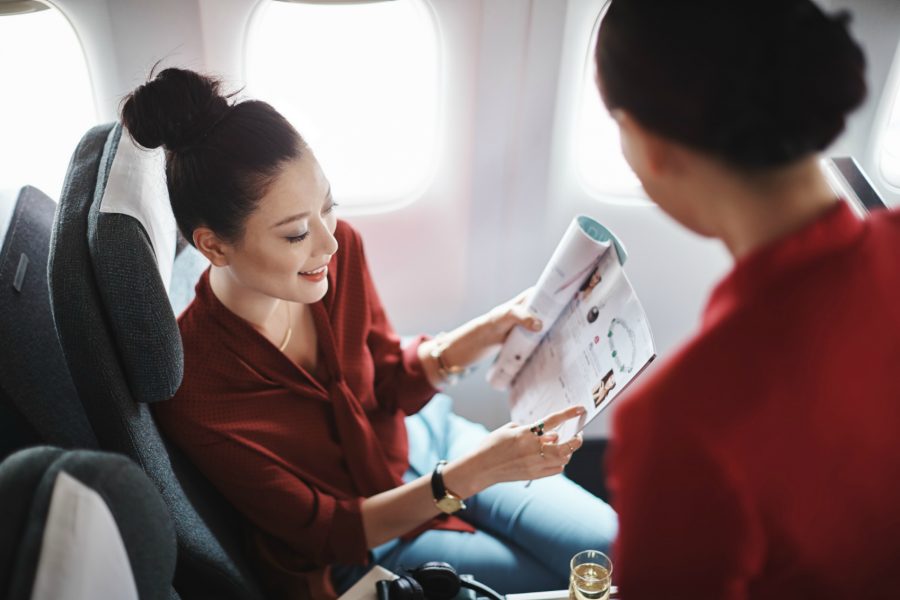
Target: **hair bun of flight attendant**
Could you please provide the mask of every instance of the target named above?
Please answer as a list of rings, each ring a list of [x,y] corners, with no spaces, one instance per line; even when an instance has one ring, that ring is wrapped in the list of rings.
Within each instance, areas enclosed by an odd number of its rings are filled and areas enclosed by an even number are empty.
[[[780,166],[827,147],[844,128],[846,115],[863,101],[866,93],[864,55],[847,31],[848,15],[828,16],[810,0],[765,0],[735,3],[718,0],[694,0],[683,2],[659,2],[655,0],[613,0],[603,23],[596,47],[601,93],[609,109],[623,108],[646,127],[664,136],[714,156],[738,168],[753,169]]]
[[[174,215],[184,238],[193,244],[193,232],[199,225],[207,226],[223,239],[236,241],[241,238],[244,223],[285,163],[300,156],[307,146],[300,135],[283,116],[267,103],[255,99],[231,103],[230,97],[220,93],[220,83],[214,79],[185,69],[167,68],[126,97],[121,110],[121,120],[137,143],[148,148],[165,147],[167,184]]]

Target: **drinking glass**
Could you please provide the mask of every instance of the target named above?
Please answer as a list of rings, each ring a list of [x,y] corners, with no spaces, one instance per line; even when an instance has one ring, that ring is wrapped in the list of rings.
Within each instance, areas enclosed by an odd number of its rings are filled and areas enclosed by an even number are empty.
[[[575,555],[571,560],[570,583],[569,594],[570,600],[608,600],[610,594],[611,578],[613,567],[609,557],[602,552],[595,550],[585,550]]]

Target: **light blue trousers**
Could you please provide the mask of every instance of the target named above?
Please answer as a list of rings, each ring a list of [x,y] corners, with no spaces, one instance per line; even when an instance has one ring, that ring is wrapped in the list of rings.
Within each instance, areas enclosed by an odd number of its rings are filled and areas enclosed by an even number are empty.
[[[475,534],[454,531],[430,530],[409,541],[393,540],[371,550],[373,562],[399,574],[428,560],[449,562],[460,573],[467,573],[502,594],[559,589],[568,587],[569,561],[573,555],[584,549],[598,549],[607,552],[617,532],[617,517],[611,507],[564,476],[560,475],[533,481],[528,487],[522,482],[496,484],[466,501],[467,509],[456,514],[479,529]],[[409,481],[430,473],[439,459],[453,460],[468,453],[477,447],[488,432],[484,427],[453,414],[451,398],[439,393],[421,412],[406,419],[409,438],[410,468],[404,478]],[[371,567],[337,566],[333,570],[333,579],[338,591],[345,591]]]

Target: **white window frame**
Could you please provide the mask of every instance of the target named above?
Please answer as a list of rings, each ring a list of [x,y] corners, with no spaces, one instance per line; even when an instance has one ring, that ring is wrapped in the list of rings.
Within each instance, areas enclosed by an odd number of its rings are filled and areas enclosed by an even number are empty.
[[[374,199],[356,203],[353,198],[363,198],[368,196],[359,195],[348,198],[338,188],[336,198],[341,205],[341,212],[346,215],[369,215],[387,213],[405,208],[423,198],[435,182],[445,135],[444,127],[445,119],[444,95],[446,87],[444,73],[443,41],[440,26],[434,9],[428,0],[404,0],[414,6],[432,26],[434,49],[433,88],[434,104],[432,124],[432,133],[429,147],[420,149],[430,155],[423,168],[419,170],[420,174],[403,192],[396,194],[385,194]],[[284,0],[261,0],[254,9],[248,21],[242,58],[244,81],[250,83],[252,78],[249,72],[252,39],[257,31],[265,10],[273,2],[280,2]],[[312,4],[366,4],[374,0],[365,0],[354,2],[318,2],[312,0],[299,3]],[[270,99],[254,94],[251,83],[248,87],[248,93],[266,102]],[[330,175],[326,166],[326,176]],[[306,134],[299,128],[301,135]]]
[[[880,125],[876,125],[877,135],[875,144],[874,159],[875,169],[878,178],[892,193],[900,193],[900,44],[898,44],[883,93],[883,108],[881,112],[883,116],[880,120]],[[892,177],[885,169],[886,155],[888,151],[888,145],[893,142],[893,150],[896,155],[895,163],[896,175]]]
[[[574,162],[573,171],[580,187],[591,197],[600,202],[611,202],[617,204],[629,204],[637,206],[652,204],[622,155],[618,137],[618,127],[613,123],[613,131],[617,141],[616,146],[624,164],[634,178],[634,182],[623,183],[629,178],[624,172],[616,178],[621,182],[617,185],[599,185],[586,172],[590,167],[580,142],[584,126],[585,103],[591,98],[595,98],[602,111],[606,111],[599,96],[596,83],[595,46],[601,23],[609,6],[609,0],[602,0],[598,9],[593,7],[593,18],[590,22],[592,26],[575,39],[583,42],[584,56],[574,106],[576,116],[571,123],[573,129],[571,133],[571,157]],[[611,122],[613,117],[608,117]]]
[[[59,199],[71,154],[83,134],[92,126],[98,122],[98,109],[93,79],[84,44],[74,24],[64,10],[48,0],[35,0],[47,8],[33,14],[42,14],[49,11],[64,22],[77,47],[77,54],[81,59],[84,77],[83,83],[88,96],[84,100],[89,106],[89,116],[84,123],[72,126],[72,140],[63,139],[59,147],[54,147],[54,151],[59,154],[52,159],[60,158],[59,168],[53,178],[41,176],[38,181],[29,173],[14,182],[14,186],[29,184],[37,187],[55,201]],[[30,13],[17,15],[0,16],[0,19],[27,18]],[[69,102],[69,96],[62,94],[57,97],[56,102]],[[12,136],[4,136],[0,143],[9,144]],[[54,135],[54,140],[63,137]],[[63,145],[67,140],[72,143]],[[41,160],[45,154],[35,160]],[[16,60],[14,56],[8,60]],[[8,86],[10,82],[3,82]],[[7,185],[0,182],[0,186]]]

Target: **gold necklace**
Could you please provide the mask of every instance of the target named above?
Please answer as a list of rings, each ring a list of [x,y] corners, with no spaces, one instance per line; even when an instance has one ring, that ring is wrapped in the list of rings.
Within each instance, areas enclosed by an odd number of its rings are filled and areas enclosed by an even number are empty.
[[[285,305],[287,310],[287,319],[288,326],[284,338],[279,347],[279,351],[283,352],[287,346],[291,338],[292,333],[290,303],[285,301]]]

